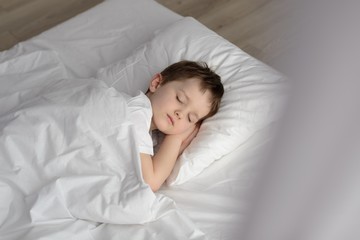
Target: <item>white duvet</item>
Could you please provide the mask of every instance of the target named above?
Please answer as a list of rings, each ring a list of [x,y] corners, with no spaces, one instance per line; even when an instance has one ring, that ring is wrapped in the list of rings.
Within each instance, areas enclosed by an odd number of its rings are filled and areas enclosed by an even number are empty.
[[[142,180],[139,155],[135,142],[132,125],[127,118],[127,107],[125,99],[119,92],[94,79],[68,79],[66,72],[55,54],[49,51],[39,51],[4,62],[0,64],[0,183],[0,239],[62,239],[66,238],[77,239],[204,239],[204,235],[195,226],[175,205],[171,199],[159,194],[154,194]]]

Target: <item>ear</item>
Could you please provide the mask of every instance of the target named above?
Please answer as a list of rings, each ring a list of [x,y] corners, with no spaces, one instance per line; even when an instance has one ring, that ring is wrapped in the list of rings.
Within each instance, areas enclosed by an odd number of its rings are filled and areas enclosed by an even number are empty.
[[[162,79],[162,77],[160,73],[158,73],[151,79],[149,87],[149,91],[152,93],[156,91],[161,85]]]

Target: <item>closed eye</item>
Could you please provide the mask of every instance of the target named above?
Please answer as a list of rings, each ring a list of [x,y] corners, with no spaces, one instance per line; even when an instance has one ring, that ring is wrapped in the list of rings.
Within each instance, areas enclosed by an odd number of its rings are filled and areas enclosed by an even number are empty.
[[[179,96],[176,96],[177,101],[181,103],[184,103],[180,100]]]
[[[196,123],[197,121],[197,117],[193,116],[195,115],[190,114],[189,116],[188,114],[188,121],[191,123]]]

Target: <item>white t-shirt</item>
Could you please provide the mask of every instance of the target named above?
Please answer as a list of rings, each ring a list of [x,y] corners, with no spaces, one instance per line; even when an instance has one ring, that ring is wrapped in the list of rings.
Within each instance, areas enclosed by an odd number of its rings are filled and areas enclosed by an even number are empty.
[[[132,97],[128,96],[127,101],[129,112],[129,120],[133,123],[140,153],[146,153],[144,154],[154,155],[153,148],[153,141],[151,136],[149,132],[150,130],[152,115],[152,110],[151,103],[147,96],[142,92],[140,90],[138,96]]]

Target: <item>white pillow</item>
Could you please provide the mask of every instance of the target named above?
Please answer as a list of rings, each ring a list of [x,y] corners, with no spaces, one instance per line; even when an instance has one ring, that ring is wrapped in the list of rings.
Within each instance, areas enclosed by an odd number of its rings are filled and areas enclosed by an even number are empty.
[[[281,105],[284,77],[268,66],[250,56],[191,17],[187,17],[156,33],[154,38],[150,42],[139,48],[130,57],[98,71],[98,78],[103,80],[120,91],[124,91],[130,94],[135,94],[137,90],[146,91],[150,80],[154,74],[162,71],[165,67],[181,60],[204,61],[217,73],[221,76],[225,91],[219,111],[216,115],[204,121],[197,136],[179,158],[171,174],[167,180],[168,185],[174,185],[183,183],[201,172],[212,163],[232,151],[247,140],[258,130],[269,124],[277,118]]]

